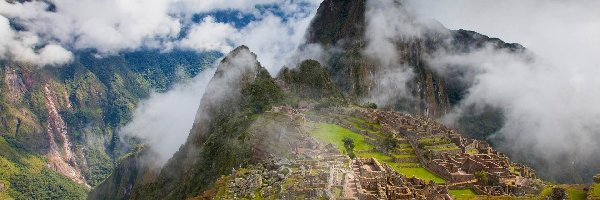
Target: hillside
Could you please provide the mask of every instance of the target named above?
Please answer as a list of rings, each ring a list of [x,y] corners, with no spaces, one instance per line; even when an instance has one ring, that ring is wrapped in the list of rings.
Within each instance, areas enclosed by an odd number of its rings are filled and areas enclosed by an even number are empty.
[[[155,51],[139,51],[101,58],[96,57],[90,52],[82,52],[77,55],[75,61],[68,65],[54,68],[50,67],[40,69],[30,64],[8,61],[1,61],[0,82],[0,109],[2,113],[0,120],[0,136],[3,141],[8,141],[10,145],[3,145],[4,150],[0,154],[3,160],[11,163],[23,172],[30,170],[43,170],[39,174],[40,180],[32,179],[24,179],[20,176],[1,176],[0,180],[4,182],[7,193],[3,193],[18,199],[30,199],[39,193],[14,193],[14,189],[37,182],[39,190],[52,186],[54,178],[78,190],[84,191],[97,185],[111,173],[120,156],[127,152],[115,131],[130,120],[133,109],[140,100],[148,98],[151,91],[165,92],[176,82],[188,79],[196,75],[205,67],[210,65],[220,54],[214,53],[199,54],[194,52],[176,51],[169,53],[162,53]],[[24,164],[20,157],[35,159],[35,166]],[[77,192],[66,192],[68,187],[64,186],[65,190],[47,188],[59,194],[68,194]],[[37,169],[43,163],[48,168]]]

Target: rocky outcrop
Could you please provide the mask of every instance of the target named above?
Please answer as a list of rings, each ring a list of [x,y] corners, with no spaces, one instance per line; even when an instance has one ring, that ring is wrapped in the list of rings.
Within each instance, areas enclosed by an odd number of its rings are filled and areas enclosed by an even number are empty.
[[[13,103],[17,103],[21,98],[24,93],[28,90],[24,83],[22,78],[18,75],[16,70],[11,68],[5,65],[4,70],[4,81],[8,88],[8,95],[7,95],[9,102]]]
[[[67,132],[67,125],[59,113],[57,106],[56,98],[64,97],[64,95],[58,95],[51,91],[48,84],[44,84],[43,90],[46,102],[45,104],[47,112],[47,119],[46,123],[47,133],[47,142],[49,143],[46,156],[48,156],[50,168],[64,175],[78,184],[87,185],[83,176],[82,176],[79,164],[72,149],[72,145]],[[64,99],[68,101],[68,97]],[[70,103],[66,104],[70,107]]]

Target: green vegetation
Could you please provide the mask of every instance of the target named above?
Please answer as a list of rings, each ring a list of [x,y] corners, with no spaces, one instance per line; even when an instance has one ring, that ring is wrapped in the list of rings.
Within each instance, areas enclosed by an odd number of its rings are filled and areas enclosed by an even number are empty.
[[[361,151],[368,151],[374,149],[374,146],[368,143],[364,140],[364,136],[360,135],[338,125],[330,124],[318,123],[320,124],[313,124],[314,128],[311,132],[312,136],[324,142],[330,143],[336,145],[341,152],[345,151],[344,150],[344,145],[342,140],[345,138],[349,138],[353,140],[355,144],[354,150],[358,152]]]
[[[375,158],[381,162],[388,163],[392,163],[392,158],[380,152],[376,151],[371,151],[367,152],[359,153],[359,157],[368,158]]]
[[[239,96],[233,95],[220,101],[209,108],[203,110],[206,115],[211,115],[210,119],[200,119],[190,132],[187,142],[171,159],[162,170],[179,172],[178,176],[187,177],[184,179],[170,180],[171,174],[161,174],[157,182],[140,186],[138,199],[154,199],[158,196],[167,199],[183,199],[190,195],[197,195],[201,192],[212,187],[221,175],[229,174],[232,168],[237,168],[251,164],[258,161],[266,156],[261,150],[268,145],[258,145],[263,141],[250,142],[257,138],[254,132],[253,124],[262,119],[270,119],[266,111],[270,110],[272,105],[282,103],[282,91],[264,68],[258,66],[257,77],[251,82],[244,82],[239,86],[243,95]],[[208,84],[206,91],[220,89],[221,86]],[[197,151],[197,147],[201,147],[201,151]]]
[[[46,167],[46,160],[42,157],[28,151],[18,144],[14,139],[3,135],[0,139],[0,183],[4,183],[5,192],[0,193],[0,197],[5,198],[11,197],[15,199],[85,199],[87,194],[84,187],[73,182]]]
[[[585,190],[583,185],[565,185],[562,187],[564,187],[568,195],[570,200],[584,200],[587,198],[587,194]]]
[[[463,200],[473,199],[475,195],[476,195],[472,189],[462,189],[458,190],[449,190],[449,193],[454,199],[459,200]]]
[[[152,91],[165,92],[177,82],[184,81],[196,75],[220,56],[220,53],[201,53],[176,50],[168,53],[156,51],[142,51],[98,58],[91,52],[78,52],[73,62],[65,66],[54,68],[42,68],[24,63],[4,62],[0,66],[0,91],[5,91],[0,94],[0,109],[3,115],[0,119],[0,132],[15,146],[20,148],[8,147],[18,153],[41,157],[47,146],[45,133],[47,116],[47,98],[46,85],[49,91],[49,95],[67,126],[67,133],[74,150],[82,150],[77,156],[85,155],[83,162],[87,164],[81,171],[90,186],[97,186],[110,174],[118,158],[125,153],[125,149],[115,131],[131,119],[133,111],[140,100],[148,97]],[[33,176],[29,179],[20,178],[21,181],[35,181],[45,184],[52,183]],[[17,164],[17,168],[25,169],[32,166]],[[48,188],[51,186],[28,184],[40,188]],[[53,173],[49,174],[40,171],[42,177],[49,177]],[[12,81],[5,81],[8,76]]]
[[[408,177],[412,177],[413,176],[427,181],[432,180],[437,183],[445,183],[445,180],[426,169],[422,167],[412,168],[408,168],[402,167],[393,163],[388,163],[393,169],[404,175]]]
[[[540,196],[541,197],[545,197],[551,194],[552,190],[552,186],[547,186],[541,191]]]
[[[539,193],[538,199],[542,199],[551,195],[552,189],[552,188],[557,187],[564,188],[570,200],[581,200],[590,199],[586,197],[588,195],[586,191],[584,190],[585,186],[583,185],[549,185],[544,188],[540,194]],[[591,193],[593,189],[590,189],[589,193]]]
[[[489,179],[487,174],[483,171],[479,171],[474,173],[475,177],[477,178],[479,182],[484,183],[482,184],[487,185],[489,183]]]
[[[255,113],[262,113],[270,109],[272,104],[282,101],[284,97],[283,92],[271,77],[266,69],[261,68],[255,81],[242,90],[243,97],[244,95],[243,107],[250,109]]]
[[[600,199],[600,183],[594,183],[590,188],[589,193],[588,191],[589,195],[587,195],[591,198],[596,198]]]
[[[342,141],[344,145],[346,152],[350,158],[355,158],[354,150],[355,144],[354,145],[354,140],[351,139],[346,137]]]
[[[346,119],[355,125],[359,127],[361,128],[359,129],[364,129],[361,127],[365,126],[368,129],[372,131],[379,131],[379,130],[381,127],[382,126],[378,123],[371,123],[363,119],[351,116],[346,117]]]

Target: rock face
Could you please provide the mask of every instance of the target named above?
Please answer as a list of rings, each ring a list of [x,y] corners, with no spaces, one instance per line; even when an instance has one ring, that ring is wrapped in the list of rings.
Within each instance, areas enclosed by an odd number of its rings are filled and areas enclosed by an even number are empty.
[[[340,101],[343,97],[337,86],[333,83],[326,69],[322,67],[320,63],[314,60],[306,60],[300,64],[297,68],[292,69],[286,68],[282,69],[277,77],[284,85],[283,87],[301,98],[317,100],[331,99]]]
[[[75,156],[74,152],[71,148],[72,144],[67,134],[67,125],[59,113],[57,107],[56,98],[65,97],[67,104],[67,108],[71,107],[66,95],[57,95],[50,90],[47,83],[44,87],[44,95],[47,103],[45,103],[48,117],[47,122],[47,138],[49,145],[47,152],[47,156],[49,159],[50,168],[64,175],[79,184],[85,185],[86,182],[83,176],[82,176],[78,161]]]
[[[390,71],[400,70],[402,66],[410,66],[410,71],[415,75],[406,84],[407,89],[414,99],[399,95],[392,97],[390,101],[385,102],[380,107],[388,108],[420,114],[432,117],[439,117],[448,112],[452,105],[458,102],[466,91],[467,85],[457,80],[437,74],[425,59],[439,50],[458,52],[466,52],[491,45],[496,48],[504,48],[513,51],[522,51],[523,47],[517,44],[507,44],[498,39],[490,38],[471,31],[460,30],[454,31],[445,29],[440,25],[430,28],[425,28],[421,35],[400,38],[394,41],[397,54],[393,56],[397,63],[392,63],[393,67],[383,65],[381,61],[365,55],[365,51],[370,41],[365,38],[368,26],[366,13],[370,5],[368,0],[347,1],[339,0],[325,0],[320,6],[307,34],[307,45],[319,44],[332,53],[325,65],[334,81],[347,96],[369,100],[386,92],[387,83],[381,81],[389,77],[384,76]],[[404,12],[401,8],[399,12]]]
[[[597,174],[597,175],[593,177],[593,181],[596,183],[599,183],[600,185],[600,174]]]

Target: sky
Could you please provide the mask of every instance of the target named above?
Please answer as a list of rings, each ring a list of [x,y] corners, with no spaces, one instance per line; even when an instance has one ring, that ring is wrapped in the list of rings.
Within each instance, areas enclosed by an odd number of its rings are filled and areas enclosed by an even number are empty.
[[[449,65],[470,66],[473,72],[469,78],[473,83],[466,98],[446,117],[451,121],[467,107],[474,105],[488,105],[503,109],[507,121],[498,135],[509,139],[504,149],[515,152],[526,151],[546,160],[558,160],[557,155],[567,154],[573,163],[585,160],[600,160],[600,85],[600,55],[600,1],[592,0],[567,1],[553,0],[406,0],[404,9],[392,5],[390,0],[369,1],[367,16],[367,53],[378,58],[386,66],[395,61],[388,42],[395,37],[420,35],[413,24],[405,23],[402,9],[411,11],[420,19],[436,19],[449,29],[464,29],[471,30],[512,43],[520,43],[536,56],[536,61],[530,62],[501,51],[487,48],[468,54],[460,55],[439,52],[429,61],[437,71],[443,74]],[[305,31],[322,0],[82,0],[54,0],[17,3],[0,2],[0,58],[34,63],[40,66],[59,65],[70,62],[78,50],[94,50],[99,57],[142,49],[156,49],[167,51],[176,48],[226,53],[242,43],[256,53],[262,65],[274,75],[283,65],[292,65],[301,58],[316,56],[306,52],[297,52],[297,46],[303,42]],[[184,142],[196,111],[188,107],[197,107],[203,90],[211,75],[208,71],[191,80],[180,84],[167,93],[153,94],[151,98],[141,103],[135,113],[133,121],[122,131],[129,134],[141,124],[153,123],[158,127],[148,130],[148,140],[158,142],[170,138],[164,157],[177,150],[177,143]],[[405,66],[385,74],[385,83],[407,82],[411,75]],[[183,116],[181,120],[156,118],[156,116]],[[172,124],[183,124],[175,128],[167,128]],[[404,91],[393,87],[397,93]]]

